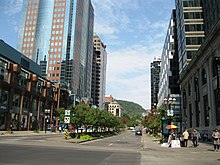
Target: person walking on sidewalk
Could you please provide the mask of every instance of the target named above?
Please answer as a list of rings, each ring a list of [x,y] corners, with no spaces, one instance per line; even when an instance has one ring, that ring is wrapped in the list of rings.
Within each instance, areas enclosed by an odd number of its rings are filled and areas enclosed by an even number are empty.
[[[218,129],[215,129],[212,134],[213,139],[214,143],[214,151],[218,151],[217,152],[219,151],[220,141],[220,131],[219,133]]]
[[[183,147],[187,147],[188,146],[188,142],[189,134],[187,130],[185,130],[182,135],[183,135],[184,140],[183,138],[184,142],[184,143]]]
[[[198,146],[198,142],[200,138],[200,133],[196,130],[198,129],[194,129],[193,133],[192,134],[193,146],[196,147]]]

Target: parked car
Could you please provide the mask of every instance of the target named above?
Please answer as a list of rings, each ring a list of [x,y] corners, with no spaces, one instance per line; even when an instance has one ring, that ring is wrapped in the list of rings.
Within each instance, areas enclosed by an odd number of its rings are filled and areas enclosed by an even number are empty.
[[[140,129],[136,129],[135,131],[135,135],[141,135],[142,137],[142,130]]]
[[[130,131],[134,132],[137,130],[133,129]]]

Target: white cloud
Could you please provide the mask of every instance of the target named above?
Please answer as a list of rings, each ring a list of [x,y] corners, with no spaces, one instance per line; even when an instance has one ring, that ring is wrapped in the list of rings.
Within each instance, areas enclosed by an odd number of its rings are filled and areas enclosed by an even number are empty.
[[[114,27],[109,26],[102,23],[96,23],[95,26],[95,31],[99,32],[99,34],[106,35],[110,35],[116,33],[118,30]]]
[[[0,9],[2,10],[4,14],[11,16],[12,16],[20,12],[22,8],[22,6],[23,0],[9,0],[1,2],[4,4],[2,5],[1,5]]]
[[[100,3],[100,0],[92,0],[94,8],[95,8],[95,31],[101,30],[99,33],[100,34],[104,34],[109,33],[107,34],[112,34],[112,32],[118,33],[122,30],[127,29],[125,30],[129,29],[128,27],[131,23],[128,12],[132,10],[136,10],[138,7],[138,3],[132,0],[108,0],[102,1],[105,3]]]
[[[160,56],[165,38],[168,22],[172,9],[162,4],[167,4],[169,0],[134,0],[106,0],[100,3],[100,0],[92,0],[95,10],[95,30],[107,46],[108,57],[107,70],[107,94],[111,94],[114,98],[119,99],[133,101],[140,104],[145,108],[150,108],[151,101],[150,70],[150,64],[156,56]],[[161,11],[156,11],[159,7],[156,5],[161,5]],[[168,13],[165,9],[169,10]],[[165,14],[166,12],[170,15]]]
[[[149,108],[150,102],[150,74],[149,70],[150,68],[150,64],[155,56],[159,55],[161,53],[161,49],[159,49],[160,45],[152,45],[148,47],[141,45],[132,45],[132,46],[118,50],[118,51],[108,53],[107,79],[107,84],[108,94],[112,94],[116,99],[121,99],[133,101],[140,104],[145,108]]]

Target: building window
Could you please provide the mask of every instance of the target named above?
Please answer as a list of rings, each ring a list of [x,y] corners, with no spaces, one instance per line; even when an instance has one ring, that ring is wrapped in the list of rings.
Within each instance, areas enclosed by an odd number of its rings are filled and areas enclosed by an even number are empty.
[[[202,72],[202,85],[205,85],[207,82],[207,75],[205,69],[203,69]]]
[[[192,111],[192,104],[189,104],[189,125],[191,129],[192,127],[192,114],[193,116]]]
[[[1,89],[0,90],[0,104],[1,108],[6,110],[6,108],[8,101],[8,91]]]
[[[21,71],[19,75],[19,85],[24,88],[26,89],[27,88],[28,78],[27,80],[28,76],[28,73],[22,70]]]
[[[29,96],[24,96],[23,105],[23,107],[25,110],[27,112],[29,104]]]
[[[206,96],[203,96],[204,108],[203,106],[204,110],[204,118],[206,128],[208,125],[209,127],[209,112],[210,108],[208,106],[208,95],[204,95]]]
[[[8,70],[7,69],[8,63],[7,62],[0,59],[0,71],[1,69],[0,74],[0,80],[7,81]]]
[[[15,93],[13,96],[13,106],[19,108],[20,104],[20,95]]]
[[[188,96],[192,95],[191,94],[191,86],[189,82],[188,87]]]
[[[218,74],[220,74],[220,58],[219,57],[214,58],[213,65],[212,66],[213,66],[213,68],[212,67],[213,71],[212,72],[213,77],[217,76]],[[219,70],[219,71],[218,70]],[[218,73],[219,72],[219,73]]]

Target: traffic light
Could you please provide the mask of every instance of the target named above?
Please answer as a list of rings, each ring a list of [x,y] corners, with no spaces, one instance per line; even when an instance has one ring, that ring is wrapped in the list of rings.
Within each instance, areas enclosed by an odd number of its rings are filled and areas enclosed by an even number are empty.
[[[163,109],[161,112],[161,120],[165,120],[165,111]]]
[[[71,116],[74,117],[75,116],[74,112],[75,114],[75,108],[73,108],[71,112]]]

